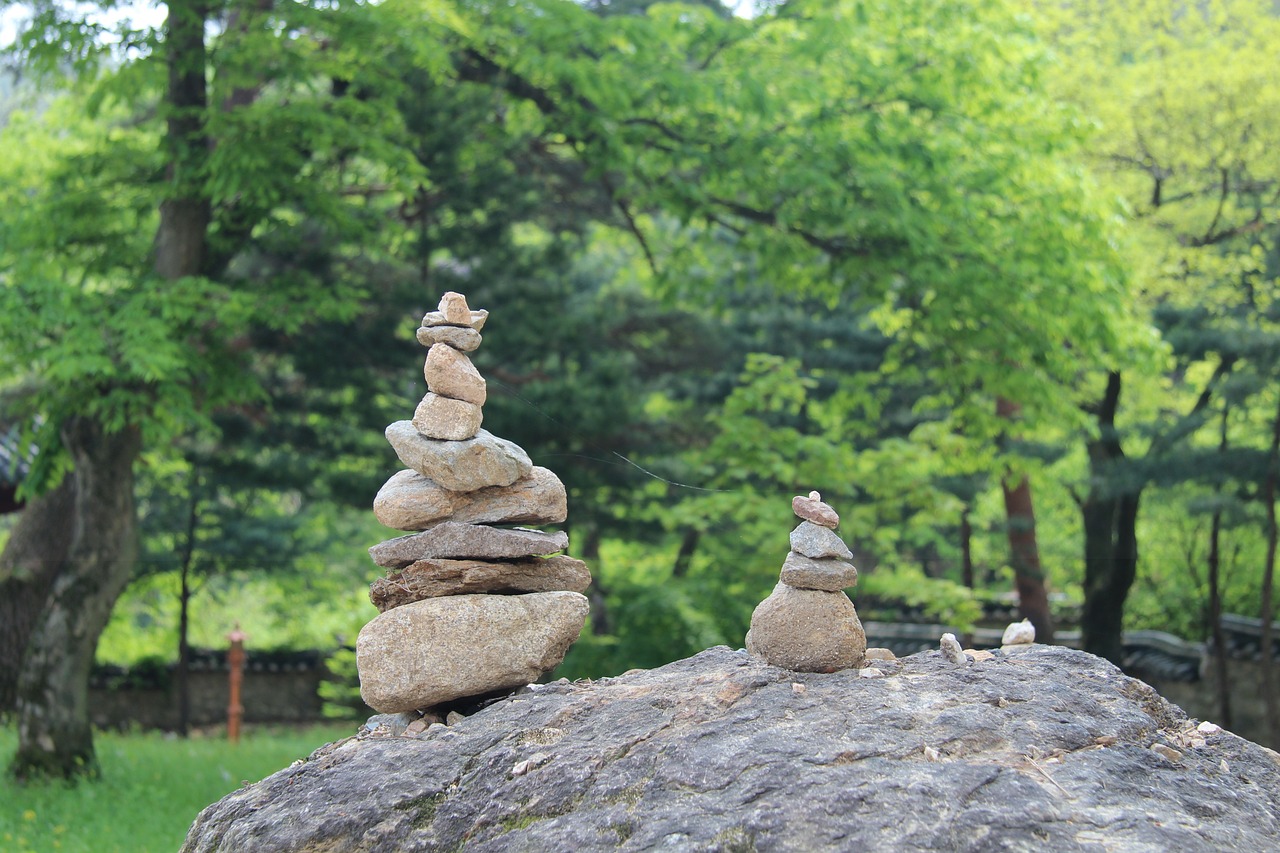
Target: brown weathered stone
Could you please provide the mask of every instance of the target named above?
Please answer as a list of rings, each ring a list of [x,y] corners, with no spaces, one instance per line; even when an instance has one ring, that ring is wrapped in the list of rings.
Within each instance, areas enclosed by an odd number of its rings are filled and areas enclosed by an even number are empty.
[[[809,521],[804,521],[791,532],[790,537],[791,550],[812,559],[833,558],[848,560],[852,558],[852,553],[847,546],[831,529],[816,525]]]
[[[520,687],[533,682],[559,664],[582,629],[588,610],[587,598],[575,592],[546,592],[523,595],[463,595],[426,599],[389,610],[366,624],[357,638],[357,663],[363,700],[380,713],[394,713],[432,707],[456,699]]]
[[[470,321],[470,310],[465,295],[452,291],[448,291],[443,294],[437,309],[449,324],[466,326]]]
[[[424,367],[424,374],[429,390],[441,396],[468,402],[478,406],[483,406],[487,398],[486,382],[467,356],[447,344],[440,343],[431,346]]]
[[[413,426],[419,433],[428,438],[450,441],[459,441],[472,438],[479,432],[483,419],[483,410],[478,405],[448,398],[429,392],[416,408],[412,421]]]
[[[389,479],[375,497],[374,512],[378,520],[387,527],[403,530],[424,530],[445,519],[467,523],[518,524],[556,524],[564,521],[568,512],[565,488],[556,475],[547,469],[535,466],[529,476],[505,487],[497,486],[470,492],[458,492],[445,489],[416,471],[408,470],[398,472]]]
[[[533,464],[524,450],[512,442],[498,438],[482,428],[473,438],[453,441],[433,439],[422,435],[410,421],[397,421],[386,427],[385,436],[403,463],[448,490],[466,492],[496,486],[507,486],[528,475]]]
[[[865,633],[852,603],[844,593],[798,589],[779,583],[768,597],[757,606],[751,618],[751,626],[746,638],[746,647],[749,652],[775,666],[804,672],[830,672],[860,666],[866,647]]]
[[[832,507],[821,501],[819,493],[811,492],[809,496],[797,496],[793,498],[792,503],[793,512],[800,518],[811,522],[819,526],[834,529],[839,525],[839,516]]]
[[[438,343],[446,344],[462,352],[471,352],[477,349],[482,341],[482,336],[475,329],[465,326],[447,326],[422,327],[417,330],[416,337],[419,343],[428,347]]]
[[[816,560],[793,551],[788,553],[780,574],[780,581],[795,588],[829,591],[838,591],[856,585],[858,574],[856,568],[850,563],[842,560],[831,558]]]
[[[427,598],[476,593],[523,593],[561,591],[582,592],[591,584],[591,575],[585,563],[568,555],[507,562],[489,562],[470,560],[427,559],[416,562],[401,571],[377,580],[371,585],[370,600],[381,612]]]
[[[565,549],[568,543],[568,535],[562,531],[547,533],[522,528],[508,529],[446,521],[422,532],[385,541],[370,548],[369,553],[377,565],[393,569],[403,568],[419,560],[435,558],[497,560],[549,555]]]

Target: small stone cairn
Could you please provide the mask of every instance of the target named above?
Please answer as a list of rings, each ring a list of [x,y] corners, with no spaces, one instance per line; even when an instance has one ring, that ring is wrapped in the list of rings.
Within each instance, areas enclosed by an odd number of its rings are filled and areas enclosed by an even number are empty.
[[[390,572],[371,585],[370,598],[381,613],[361,629],[357,642],[357,665],[364,702],[384,715],[424,710],[464,700],[480,699],[523,687],[556,667],[579,635],[589,609],[583,594],[592,578],[584,562],[557,553],[567,548],[567,534],[501,525],[562,523],[567,515],[566,491],[554,472],[533,465],[524,449],[481,428],[487,385],[466,354],[477,349],[488,311],[470,309],[463,294],[445,293],[437,311],[426,314],[416,339],[429,349],[424,368],[428,391],[410,420],[394,422],[384,434],[406,468],[390,478],[375,497],[374,514],[387,527],[416,532],[370,547],[372,559]]]
[[[866,650],[866,636],[853,604],[843,590],[856,584],[857,570],[849,561],[853,553],[835,533],[840,518],[816,491],[793,498],[792,509],[803,522],[790,533],[791,550],[780,571],[780,581],[753,613],[746,641],[747,652],[775,666],[802,672],[832,672],[861,666]]]

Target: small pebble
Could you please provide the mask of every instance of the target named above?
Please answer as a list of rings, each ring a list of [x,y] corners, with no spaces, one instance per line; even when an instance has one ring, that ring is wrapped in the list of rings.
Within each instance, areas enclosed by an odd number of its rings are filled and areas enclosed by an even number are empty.
[[[873,667],[870,667],[859,670],[859,678],[877,678],[884,677],[885,673],[882,671]]]
[[[465,716],[455,710],[448,713],[445,719],[446,725],[451,726],[455,725],[465,719]]]
[[[864,659],[869,660],[894,661],[898,658],[891,650],[884,648],[872,647],[865,650]]]
[[[965,649],[963,652],[975,661],[983,661],[995,659],[994,653],[988,650]]]
[[[411,735],[416,735],[426,731],[428,727],[428,722],[422,718],[409,724],[405,729],[405,733]]]
[[[1197,727],[1197,731],[1204,735],[1213,735],[1221,733],[1224,730],[1218,725],[1208,721],[1202,721]]]
[[[940,649],[944,656],[951,662],[957,664],[961,664],[966,663],[967,659],[955,635],[951,633],[944,633],[940,640]]]
[[[923,751],[924,757],[929,761],[936,761],[940,760],[940,753],[936,748],[929,746],[924,746]]]
[[[791,688],[794,695],[803,695],[806,693],[807,689],[806,685],[802,683],[792,683]]]
[[[1182,757],[1182,753],[1166,744],[1157,742],[1151,745],[1150,749],[1168,760],[1175,763],[1180,761]]]
[[[1018,645],[1035,643],[1035,628],[1027,618],[1020,622],[1010,624],[1005,630],[1002,637],[1002,645]]]

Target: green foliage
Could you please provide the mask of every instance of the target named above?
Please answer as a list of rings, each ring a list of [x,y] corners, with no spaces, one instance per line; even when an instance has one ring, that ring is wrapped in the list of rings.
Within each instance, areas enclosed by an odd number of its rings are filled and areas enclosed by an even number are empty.
[[[73,787],[57,783],[19,785],[7,778],[0,779],[0,846],[7,851],[37,851],[41,853],[158,853],[177,849],[199,810],[245,783],[258,780],[289,765],[325,743],[351,734],[350,727],[328,726],[294,730],[248,729],[237,746],[227,743],[220,732],[179,742],[160,734],[100,733],[96,749],[104,774],[98,784]],[[13,752],[17,735],[11,728],[0,728],[0,754]]]

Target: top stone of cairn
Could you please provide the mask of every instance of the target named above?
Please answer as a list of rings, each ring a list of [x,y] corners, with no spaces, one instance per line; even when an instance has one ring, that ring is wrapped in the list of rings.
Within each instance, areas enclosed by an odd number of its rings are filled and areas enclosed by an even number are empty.
[[[811,491],[808,496],[797,496],[793,498],[792,503],[793,512],[798,517],[813,524],[830,529],[835,529],[839,523],[839,517],[833,508],[821,500],[821,494],[816,491]]]
[[[443,295],[436,311],[430,312],[423,317],[422,326],[426,328],[442,326],[450,326],[469,327],[477,332],[481,330],[488,316],[488,310],[474,310],[470,309],[463,294],[450,291]]]

